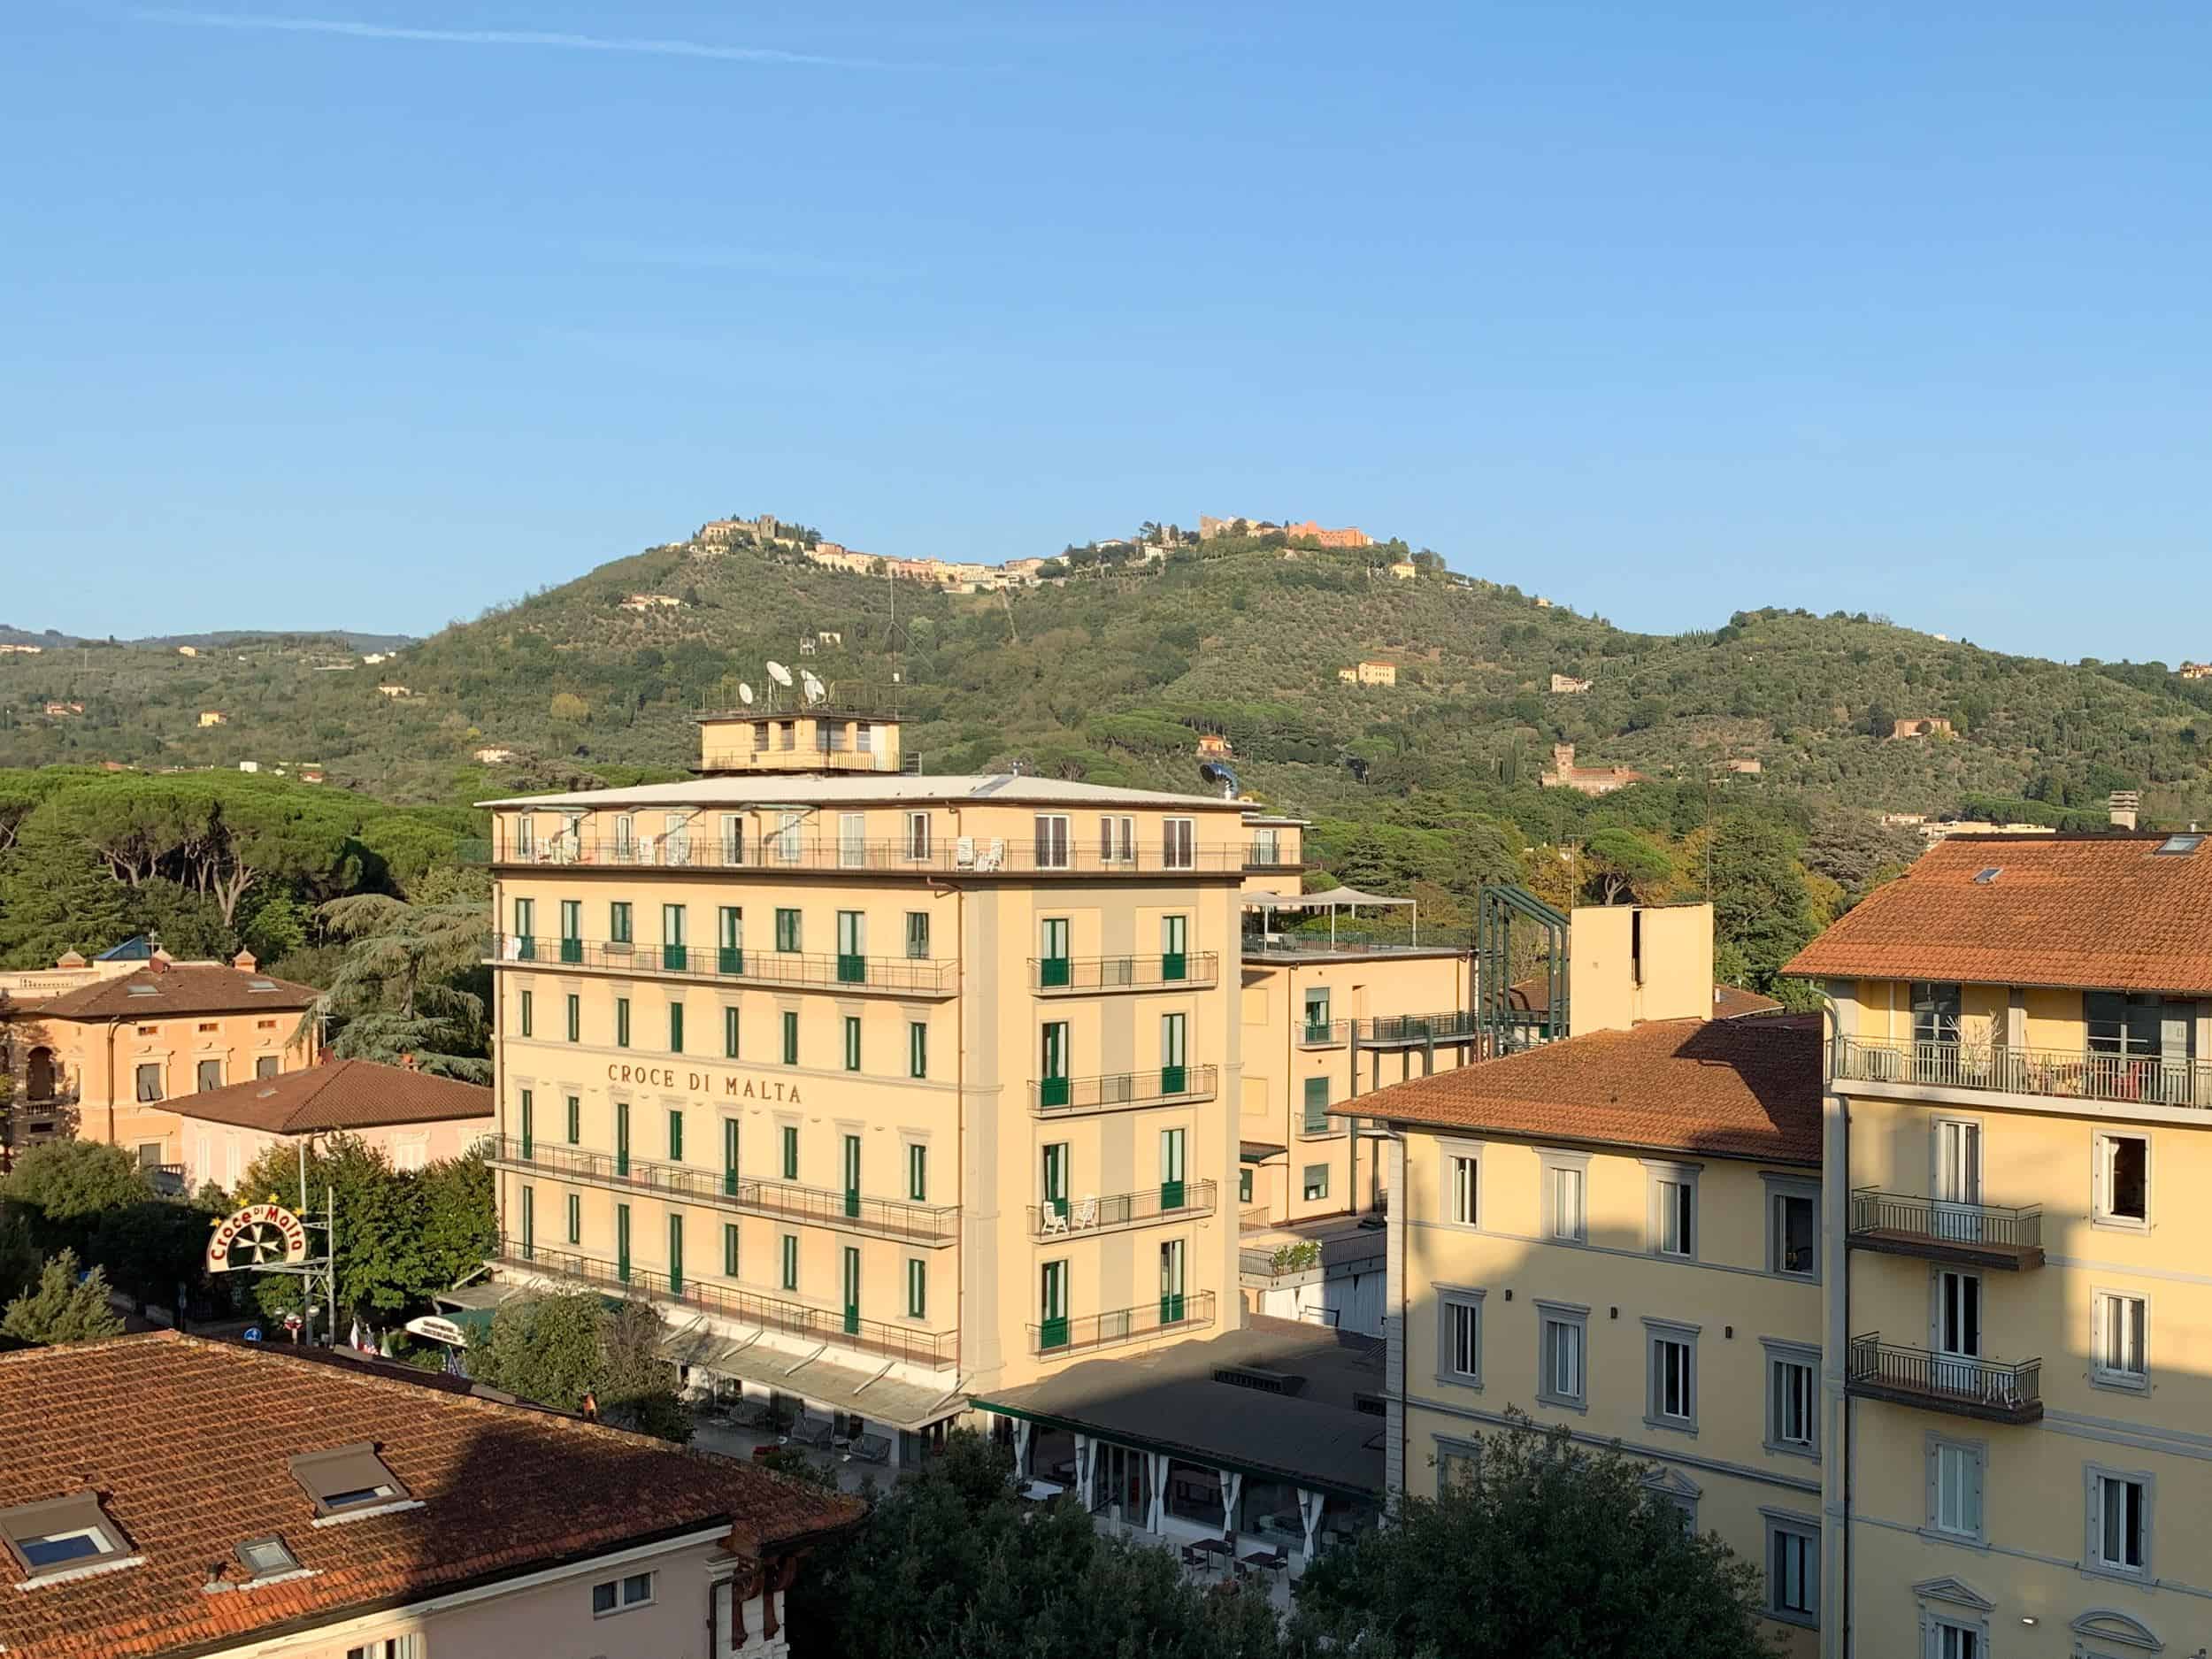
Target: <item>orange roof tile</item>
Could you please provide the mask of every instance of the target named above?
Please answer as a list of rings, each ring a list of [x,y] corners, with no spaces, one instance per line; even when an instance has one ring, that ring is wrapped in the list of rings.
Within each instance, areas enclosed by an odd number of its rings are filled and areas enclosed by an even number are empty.
[[[495,1115],[494,1094],[489,1087],[366,1060],[350,1058],[178,1097],[166,1103],[181,1117],[290,1134],[442,1121],[491,1120]]]
[[[1716,1020],[1682,1019],[1647,1022],[1626,1031],[1596,1032],[1395,1085],[1343,1103],[1340,1112],[1399,1124],[1524,1138],[1818,1165],[1822,1143],[1822,1071],[1818,1019],[1811,1016],[1767,1016]]]
[[[2174,855],[2156,850],[2169,840],[2162,833],[2014,836],[1993,834],[1947,840],[1923,855],[1905,874],[1878,888],[1801,951],[1785,970],[1794,975],[2212,994],[2212,846]]]
[[[311,1628],[449,1588],[488,1582],[695,1529],[729,1526],[731,1548],[752,1555],[856,1520],[859,1502],[750,1467],[572,1418],[249,1348],[164,1333],[0,1356],[0,1508],[93,1490],[142,1563],[0,1596],[0,1642],[16,1659],[130,1659],[241,1642],[258,1632]],[[287,1470],[292,1455],[366,1441],[421,1506],[316,1528],[314,1506]],[[243,1592],[210,1594],[203,1586],[242,1540],[277,1534],[310,1574]]]
[[[314,987],[219,964],[150,965],[128,974],[95,982],[26,1010],[37,1018],[87,1019],[130,1018],[150,1020],[164,1017],[271,1010],[296,1011],[311,1006],[320,995]]]

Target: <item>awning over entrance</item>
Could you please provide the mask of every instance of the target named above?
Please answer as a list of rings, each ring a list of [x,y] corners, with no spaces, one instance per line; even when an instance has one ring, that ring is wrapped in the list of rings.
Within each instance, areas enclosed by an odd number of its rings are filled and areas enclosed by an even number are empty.
[[[917,1382],[897,1374],[890,1361],[866,1367],[833,1361],[820,1347],[807,1354],[768,1346],[757,1337],[732,1339],[697,1323],[672,1333],[662,1343],[663,1355],[674,1363],[795,1397],[825,1409],[858,1416],[897,1429],[918,1431],[965,1409],[963,1393],[942,1381]]]
[[[1283,1145],[1247,1140],[1240,1141],[1240,1162],[1250,1164],[1262,1164],[1286,1154],[1287,1148]]]

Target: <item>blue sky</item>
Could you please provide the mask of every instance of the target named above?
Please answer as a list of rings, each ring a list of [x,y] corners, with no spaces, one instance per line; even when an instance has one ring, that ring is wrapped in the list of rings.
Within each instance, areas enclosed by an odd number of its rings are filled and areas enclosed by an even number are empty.
[[[335,624],[420,632],[733,511],[778,511],[871,551],[1001,559],[1203,511],[1353,521],[1637,627],[1707,626],[1758,603],[1886,611],[1907,624],[2059,657],[2212,656],[2207,262],[2212,11],[2198,4],[1631,4],[940,5],[572,4],[572,0],[222,0],[206,8],[13,0],[0,21],[0,621],[94,634]]]

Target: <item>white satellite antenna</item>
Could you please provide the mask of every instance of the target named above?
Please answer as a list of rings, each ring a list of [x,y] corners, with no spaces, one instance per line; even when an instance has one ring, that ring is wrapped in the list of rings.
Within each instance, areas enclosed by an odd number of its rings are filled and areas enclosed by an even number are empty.
[[[738,695],[741,704],[749,708],[755,701],[755,695],[752,687],[749,682],[740,681],[738,687]]]
[[[803,671],[804,695],[810,706],[819,704],[825,700],[826,695],[823,682],[810,671]]]
[[[790,670],[780,662],[771,659],[766,664],[766,671],[771,680],[778,685],[787,687],[793,687],[794,681]]]

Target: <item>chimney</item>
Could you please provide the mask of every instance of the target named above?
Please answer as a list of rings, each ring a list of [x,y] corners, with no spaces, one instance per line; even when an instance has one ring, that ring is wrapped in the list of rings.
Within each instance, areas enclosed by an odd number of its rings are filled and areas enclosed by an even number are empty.
[[[242,948],[238,953],[232,958],[231,964],[235,970],[244,972],[251,972],[257,967],[257,961],[250,950]]]
[[[400,1058],[400,1064],[403,1069],[411,1071],[418,1070],[416,1056],[411,1051],[403,1054]]]
[[[2140,792],[2130,790],[2117,790],[2111,793],[2108,803],[2110,826],[2116,829],[2132,831],[2138,827]]]

